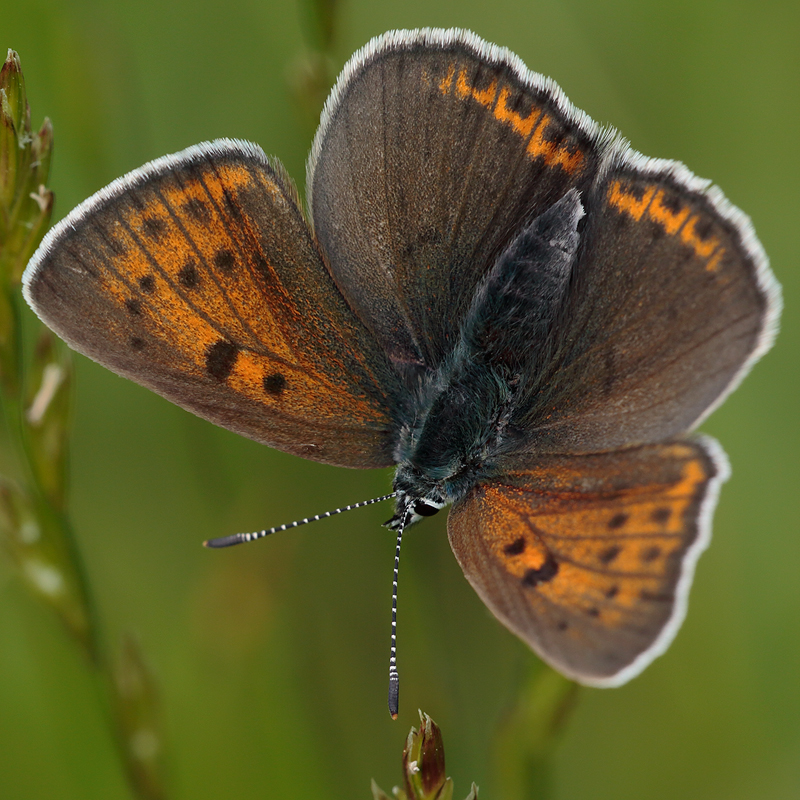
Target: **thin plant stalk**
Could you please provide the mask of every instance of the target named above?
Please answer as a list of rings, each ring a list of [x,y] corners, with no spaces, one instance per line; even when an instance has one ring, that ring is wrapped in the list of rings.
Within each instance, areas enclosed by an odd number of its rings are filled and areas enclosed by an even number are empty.
[[[550,800],[554,795],[554,787],[552,759],[564,727],[577,701],[581,687],[540,662],[536,661],[528,677],[522,686],[515,704],[498,728],[493,745],[493,765],[497,796],[509,800]]]
[[[47,186],[53,145],[53,129],[49,120],[34,134],[19,57],[10,49],[0,72],[0,403],[13,461],[13,477],[0,475],[0,544],[33,596],[56,614],[84,656],[132,791],[140,800],[162,800],[166,797],[157,690],[136,643],[126,639],[117,658],[112,661],[104,644],[87,577],[67,510],[68,445],[71,419],[72,369],[70,355],[44,327],[37,326],[35,347],[27,353],[19,287],[23,270],[50,224],[54,198]]]

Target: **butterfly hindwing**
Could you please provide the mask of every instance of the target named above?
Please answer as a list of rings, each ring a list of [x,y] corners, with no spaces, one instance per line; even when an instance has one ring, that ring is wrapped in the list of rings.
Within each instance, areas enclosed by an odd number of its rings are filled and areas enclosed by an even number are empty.
[[[493,613],[546,661],[565,674],[589,685],[619,685],[638,673],[668,646],[682,620],[695,563],[710,538],[710,521],[719,485],[727,476],[727,461],[713,439],[683,440],[592,455],[544,457],[528,468],[510,465],[507,474],[477,484],[452,510],[447,525],[452,549],[470,583]]]
[[[309,196],[315,230],[340,289],[395,362],[411,369],[436,368],[452,349],[478,282],[522,225],[547,209],[571,188],[589,189],[605,143],[591,122],[572,107],[554,83],[527,70],[517,58],[462,31],[427,31],[390,33],[375,40],[350,60],[327,104],[309,164]]]
[[[392,464],[392,403],[399,389],[386,357],[340,295],[326,268],[287,179],[255,145],[222,141],[192,148],[137,170],[86,201],[47,236],[24,277],[26,298],[42,319],[75,349],[215,423],[285,451],[324,462],[348,466],[371,467]]]

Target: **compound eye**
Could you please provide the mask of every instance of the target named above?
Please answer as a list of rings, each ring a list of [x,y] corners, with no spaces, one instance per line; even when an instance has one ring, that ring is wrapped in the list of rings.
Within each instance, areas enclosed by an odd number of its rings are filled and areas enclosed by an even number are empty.
[[[434,505],[424,500],[415,500],[413,507],[413,512],[419,516],[424,517],[429,517],[435,515],[440,510],[440,506]]]

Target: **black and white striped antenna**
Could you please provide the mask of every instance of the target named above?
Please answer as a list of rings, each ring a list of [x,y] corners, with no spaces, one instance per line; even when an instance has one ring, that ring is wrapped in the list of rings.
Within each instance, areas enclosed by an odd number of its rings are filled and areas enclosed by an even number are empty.
[[[391,719],[397,719],[399,708],[399,676],[397,668],[396,643],[398,579],[400,552],[403,533],[411,514],[411,510],[407,509],[403,512],[397,536],[393,576],[391,635],[388,702]],[[257,540],[277,532],[281,532],[348,511],[385,501],[397,497],[397,491],[383,496],[353,504],[307,518],[256,532],[240,533],[206,540],[203,545],[210,548],[223,548]]]
[[[396,630],[399,560],[403,533],[411,512],[408,508],[403,513],[397,536],[393,577],[391,632],[389,675],[388,703],[390,714],[393,720],[397,720],[399,709],[399,674],[397,669],[396,646]]]
[[[353,504],[307,518],[256,532],[234,534],[208,540],[203,543],[205,547],[214,548],[222,548],[253,541],[275,533],[299,527],[306,524],[328,518],[341,513],[388,500],[396,497],[396,491],[386,495],[365,501],[358,502]]]

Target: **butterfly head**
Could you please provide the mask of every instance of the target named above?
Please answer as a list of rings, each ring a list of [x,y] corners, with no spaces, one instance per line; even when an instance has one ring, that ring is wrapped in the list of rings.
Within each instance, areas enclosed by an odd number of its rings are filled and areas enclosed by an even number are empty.
[[[422,496],[397,488],[397,500],[395,513],[384,525],[392,530],[397,530],[402,526],[406,528],[424,518],[437,514],[449,502],[438,493]]]
[[[393,483],[396,499],[396,512],[386,525],[395,531],[404,521],[406,527],[436,513],[447,505],[458,502],[487,470],[487,459],[483,448],[476,445],[473,436],[464,437],[445,419],[437,419],[429,413],[427,423],[417,436],[410,435],[408,441],[402,440],[407,447],[406,455],[399,460]],[[472,419],[480,418],[475,414]]]

